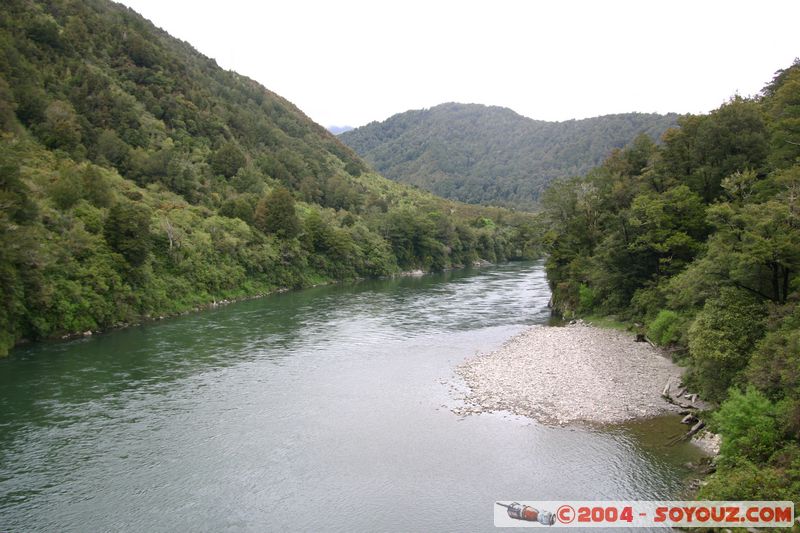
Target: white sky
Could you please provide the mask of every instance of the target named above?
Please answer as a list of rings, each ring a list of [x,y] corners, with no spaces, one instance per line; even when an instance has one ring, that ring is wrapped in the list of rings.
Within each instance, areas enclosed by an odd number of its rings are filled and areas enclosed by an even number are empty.
[[[294,103],[320,125],[361,125],[411,109],[425,108],[450,101],[505,106],[534,119],[563,120],[623,112],[710,112],[734,94],[753,95],[800,54],[800,1],[636,0],[518,0],[286,0],[282,1],[122,0],[127,5],[173,35],[188,42],[222,66],[253,78]]]

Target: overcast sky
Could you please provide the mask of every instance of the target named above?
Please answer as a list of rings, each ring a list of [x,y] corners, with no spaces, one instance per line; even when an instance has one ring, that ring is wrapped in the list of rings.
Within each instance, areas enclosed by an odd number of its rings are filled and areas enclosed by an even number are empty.
[[[171,34],[186,41],[224,67],[252,78],[291,101],[322,126],[341,125],[359,126],[401,112],[451,101],[506,106],[527,117],[546,120],[563,120],[623,112],[709,112],[737,93],[744,96],[756,94],[778,69],[788,67],[800,53],[800,1],[640,0],[636,1],[504,0],[376,0],[282,1],[126,0],[122,1]]]

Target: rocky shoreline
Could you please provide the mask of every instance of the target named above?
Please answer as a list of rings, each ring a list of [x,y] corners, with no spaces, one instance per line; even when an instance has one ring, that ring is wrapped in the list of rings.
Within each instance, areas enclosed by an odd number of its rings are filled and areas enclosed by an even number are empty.
[[[662,393],[665,382],[679,383],[683,371],[659,350],[644,342],[635,342],[634,336],[622,331],[594,327],[579,322],[563,327],[533,326],[509,340],[498,350],[469,359],[457,367],[456,373],[463,378],[468,387],[463,406],[457,409],[458,415],[494,411],[506,411],[552,425],[566,425],[578,423],[618,423],[633,419],[650,417],[669,412],[679,412],[680,407],[664,400]]]

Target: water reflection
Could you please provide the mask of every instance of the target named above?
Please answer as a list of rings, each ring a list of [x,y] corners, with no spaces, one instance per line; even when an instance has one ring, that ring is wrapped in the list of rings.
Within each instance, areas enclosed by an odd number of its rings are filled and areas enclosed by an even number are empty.
[[[645,437],[629,426],[602,430],[549,428],[503,414],[458,418],[449,409],[456,401],[447,384],[457,363],[473,353],[494,348],[526,324],[547,322],[549,294],[541,265],[528,263],[421,277],[338,285],[288,293],[70,342],[41,344],[18,349],[0,367],[0,529],[35,531],[236,529],[241,530],[492,530],[492,502],[497,498],[542,499],[658,498],[680,489],[680,454],[647,446]],[[464,510],[457,518],[442,515],[441,502],[459,501]],[[296,513],[303,501],[312,503],[327,521]]]

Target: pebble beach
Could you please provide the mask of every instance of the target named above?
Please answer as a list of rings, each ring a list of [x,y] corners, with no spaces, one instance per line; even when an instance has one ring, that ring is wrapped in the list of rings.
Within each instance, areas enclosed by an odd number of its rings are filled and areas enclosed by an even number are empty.
[[[468,388],[463,406],[457,409],[460,415],[493,411],[506,411],[552,425],[566,425],[580,423],[618,423],[637,418],[645,418],[677,410],[660,396],[667,381],[676,386],[683,370],[647,342],[636,342],[632,333],[595,327],[580,322],[562,327],[533,326],[512,338],[496,351],[472,357],[457,367],[456,373],[463,378]]]

